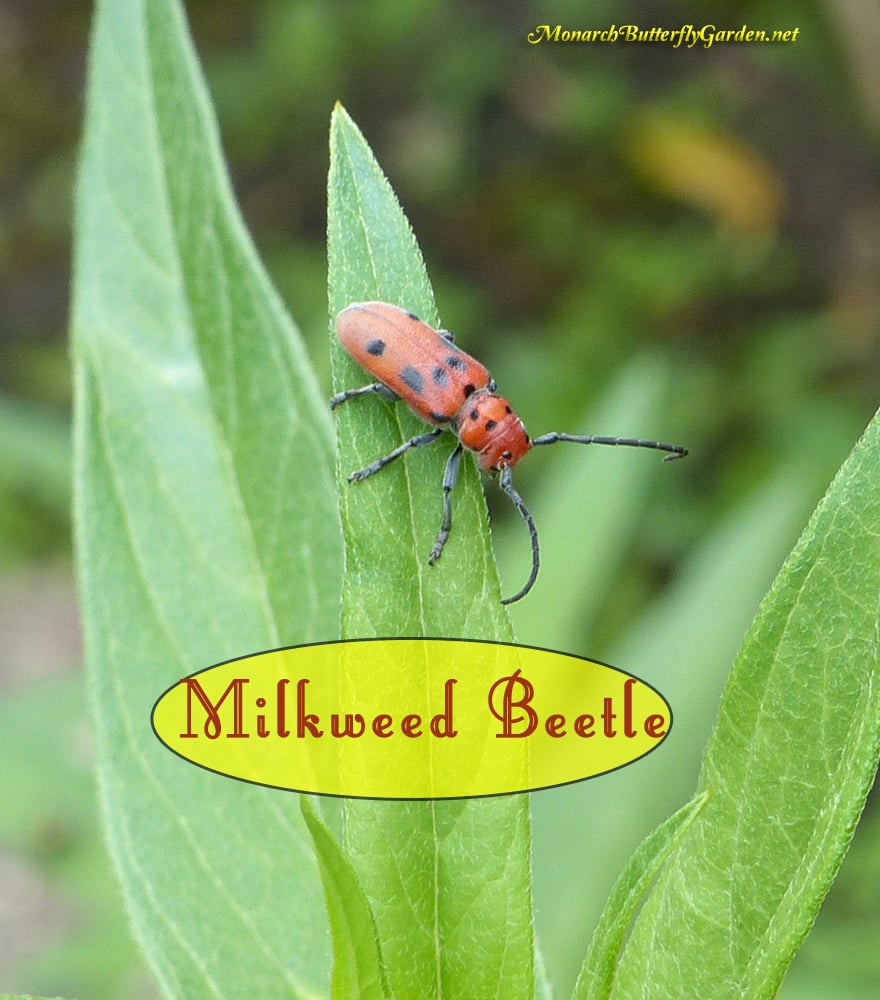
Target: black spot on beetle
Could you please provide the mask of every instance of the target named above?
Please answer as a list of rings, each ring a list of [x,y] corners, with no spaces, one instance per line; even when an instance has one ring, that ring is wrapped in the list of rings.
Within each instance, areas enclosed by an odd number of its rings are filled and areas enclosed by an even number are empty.
[[[448,383],[448,377],[445,368],[438,366],[432,370],[432,379],[434,383],[440,386],[446,386]]]
[[[469,416],[472,421],[476,421],[479,417],[479,413],[477,409],[470,410]]]
[[[487,420],[485,427],[486,431],[490,431],[494,430],[498,423],[494,420]]]
[[[446,364],[451,368],[458,371],[462,371],[466,370],[467,366],[466,362],[456,355],[448,355],[445,360]]]
[[[476,387],[471,383],[467,383],[463,388],[463,392],[465,400],[476,391]]]
[[[416,322],[421,322],[421,319],[417,315],[410,311],[406,311],[407,317]]]
[[[431,422],[440,423],[447,423],[452,419],[449,415],[433,411],[431,411],[430,416]]]
[[[418,395],[423,394],[424,385],[424,381],[423,377],[419,371],[410,365],[404,367],[400,373],[400,378],[408,388]]]
[[[384,353],[387,344],[382,339],[375,339],[368,342],[365,348],[368,354],[374,357],[381,357]]]
[[[513,413],[512,412],[512,410],[510,406],[508,404],[505,408],[507,414]]]

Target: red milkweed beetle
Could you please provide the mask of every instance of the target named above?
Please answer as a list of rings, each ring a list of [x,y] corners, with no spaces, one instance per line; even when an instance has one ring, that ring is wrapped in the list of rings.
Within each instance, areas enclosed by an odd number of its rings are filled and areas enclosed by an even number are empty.
[[[476,453],[481,470],[491,475],[500,474],[499,484],[529,527],[532,551],[532,569],[524,587],[501,603],[510,604],[522,599],[532,588],[540,567],[538,534],[532,517],[513,485],[511,470],[534,446],[547,445],[560,441],[653,449],[668,452],[663,461],[685,457],[688,449],[655,441],[550,433],[531,439],[507,400],[495,393],[496,385],[485,366],[455,346],[452,333],[436,330],[405,309],[379,301],[349,304],[335,319],[341,345],[377,382],[339,393],[330,400],[332,410],[348,399],[375,393],[391,401],[403,400],[419,418],[435,427],[430,431],[413,437],[385,456],[348,476],[349,483],[362,482],[408,451],[434,442],[447,428],[459,439],[447,462],[442,483],[444,508],[443,519],[428,560],[430,565],[439,560],[451,530],[451,493],[457,480],[463,448]]]

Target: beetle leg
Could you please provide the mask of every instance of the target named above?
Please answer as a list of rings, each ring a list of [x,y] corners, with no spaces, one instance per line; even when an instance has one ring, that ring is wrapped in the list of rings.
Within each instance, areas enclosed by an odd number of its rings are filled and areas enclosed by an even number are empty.
[[[346,390],[333,396],[330,401],[330,408],[334,409],[346,400],[369,394],[375,393],[390,401],[397,401],[399,397],[384,385],[381,383],[373,383],[362,387]]]
[[[528,526],[530,534],[532,551],[532,568],[528,579],[520,591],[508,598],[503,599],[501,603],[507,605],[518,601],[529,593],[538,575],[540,564],[540,558],[538,536],[534,522],[522,499],[513,487],[510,467],[504,467],[501,471],[499,484],[501,488],[510,498],[517,510]]]
[[[365,467],[352,473],[347,480],[352,483],[360,482],[376,473],[410,449],[424,446],[431,443],[444,432],[444,428],[438,427],[429,432],[414,437],[405,442],[388,454]]]
[[[459,471],[463,446],[459,443],[450,455],[445,468],[443,480],[443,489],[444,513],[442,522],[428,559],[429,564],[435,563],[440,557],[450,534],[451,526],[451,493],[456,483]]]

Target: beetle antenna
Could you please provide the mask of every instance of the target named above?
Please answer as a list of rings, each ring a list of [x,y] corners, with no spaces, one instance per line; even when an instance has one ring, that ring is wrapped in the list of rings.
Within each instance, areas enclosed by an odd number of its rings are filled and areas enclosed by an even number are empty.
[[[624,446],[638,448],[646,448],[668,452],[663,461],[669,461],[685,457],[688,453],[687,449],[681,446],[654,441],[640,439],[590,436],[582,436],[552,432],[533,439],[532,445],[547,445],[562,441],[585,444],[596,444],[614,446]]]
[[[517,510],[528,526],[530,534],[532,551],[532,568],[528,579],[523,587],[514,595],[501,601],[504,606],[517,602],[528,594],[536,580],[540,565],[540,558],[538,536],[534,522],[531,515],[520,496],[512,485],[512,476],[510,467],[504,467],[501,471],[499,484],[501,488],[510,498]]]

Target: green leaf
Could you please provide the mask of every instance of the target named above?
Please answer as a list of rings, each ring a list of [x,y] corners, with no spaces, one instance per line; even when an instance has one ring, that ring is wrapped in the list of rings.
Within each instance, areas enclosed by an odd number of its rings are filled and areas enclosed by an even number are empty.
[[[322,875],[334,947],[334,959],[331,994],[334,1000],[382,1000],[389,996],[376,933],[367,899],[352,867],[338,843],[318,815],[307,796],[300,796],[301,808],[314,842]]]
[[[618,970],[613,997],[737,996],[774,997],[793,955],[809,929],[845,853],[875,774],[880,744],[877,665],[878,597],[880,590],[880,490],[876,472],[880,460],[880,419],[876,417],[837,475],[766,598],[735,663],[701,775],[700,789],[713,792],[710,804],[671,858],[640,914]]]
[[[511,636],[508,620],[499,602],[501,597],[486,527],[486,509],[475,461],[466,455],[453,497],[453,530],[442,558],[433,567],[426,561],[442,518],[442,481],[445,462],[455,443],[451,433],[432,446],[411,453],[361,484],[349,485],[347,474],[370,463],[426,428],[405,406],[370,397],[345,403],[337,410],[341,510],[346,543],[346,574],[343,596],[343,632],[344,636],[474,635]],[[328,244],[331,317],[354,301],[385,300],[411,310],[433,325],[440,325],[423,262],[411,230],[392,191],[364,140],[344,111],[338,108],[332,119],[328,217]],[[371,379],[341,348],[334,333],[330,339],[335,391],[366,384]]]
[[[605,899],[632,850],[692,792],[728,671],[758,606],[795,541],[828,479],[823,464],[802,455],[786,462],[754,490],[690,553],[674,583],[634,622],[627,636],[596,655],[651,682],[670,700],[675,725],[660,751],[609,776],[537,796],[533,799],[533,853],[539,933],[560,991],[571,988],[583,958],[583,942],[569,932],[572,926],[595,927]],[[558,865],[561,830],[571,831],[565,842],[566,870]],[[589,871],[589,892],[582,881],[571,878],[570,871]],[[842,443],[838,453],[845,455],[848,446]]]
[[[423,802],[345,802],[345,846],[369,899],[393,993],[398,996],[525,997],[534,993],[527,796],[483,800]],[[503,608],[486,531],[486,510],[477,472],[468,456],[454,496],[453,533],[441,561],[431,568],[426,559],[440,522],[442,471],[453,441],[412,453],[356,487],[345,483],[346,474],[385,454],[423,427],[405,408],[370,397],[340,406],[338,422],[342,514],[346,543],[346,579],[343,591],[343,635],[349,637],[424,635],[508,640],[513,636]],[[401,208],[359,131],[340,107],[332,122],[328,218],[331,315],[354,301],[383,300],[404,306],[433,324],[438,322],[422,259]],[[367,383],[366,375],[340,351],[333,337],[335,390]]]
[[[135,931],[165,993],[175,996],[312,996],[326,991],[329,964],[325,912],[313,849],[294,797],[220,779],[168,755],[151,733],[150,710],[157,696],[177,679],[211,663],[272,646],[336,638],[341,561],[329,418],[297,333],[270,286],[239,218],[221,159],[217,130],[179,4],[155,0],[106,0],[98,5],[92,39],[85,132],[76,198],[73,328],[76,393],[75,446],[76,542],[100,785],[107,834]]]
[[[572,1000],[597,1000],[610,996],[616,963],[632,917],[650,883],[673,848],[703,809],[708,799],[708,793],[702,793],[671,816],[646,838],[630,858],[610,894],[593,936],[572,996]]]

